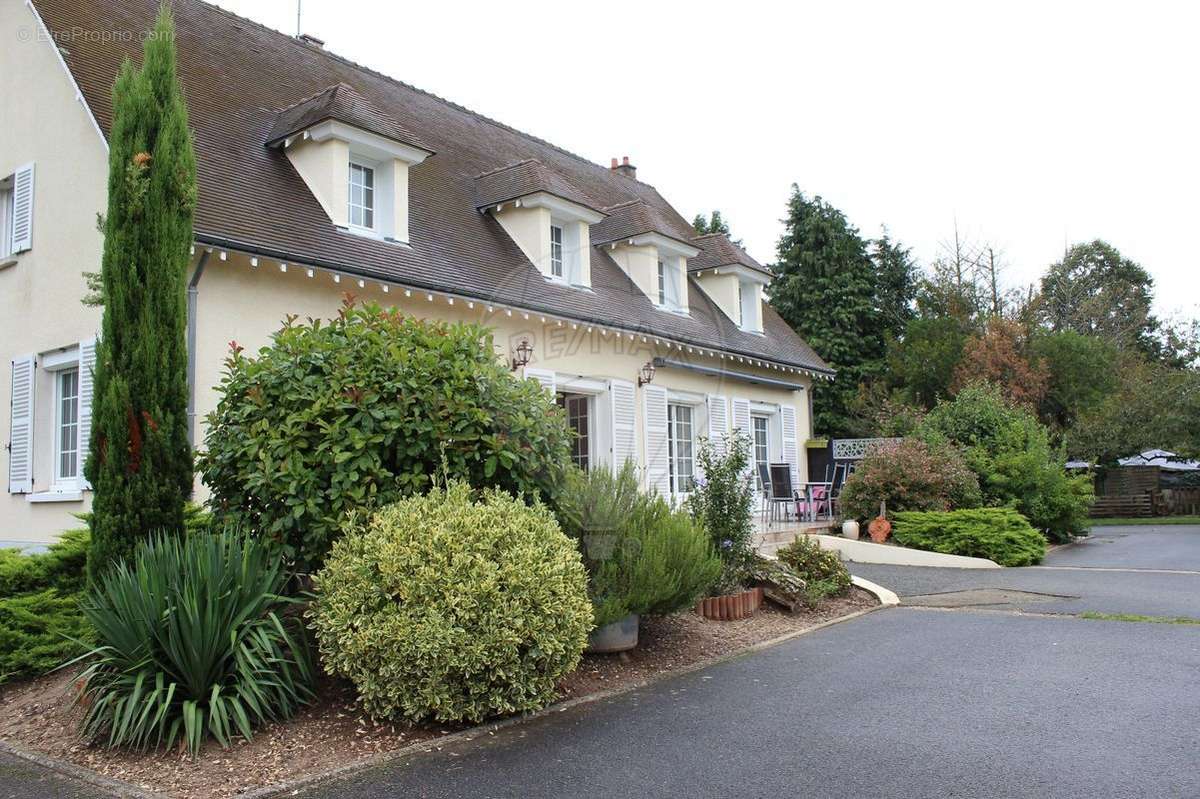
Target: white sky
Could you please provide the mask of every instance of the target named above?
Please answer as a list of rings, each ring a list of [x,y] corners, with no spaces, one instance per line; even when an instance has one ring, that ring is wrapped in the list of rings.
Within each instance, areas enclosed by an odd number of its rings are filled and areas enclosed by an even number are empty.
[[[762,2],[539,2],[303,0],[303,27],[333,51],[601,163],[622,154],[687,217],[719,208],[756,259],[772,262],[790,185],[826,197],[869,237],[884,223],[927,264],[958,219],[959,229],[1004,251],[1009,284],[1028,283],[1062,254],[1065,242],[1104,237],[1156,278],[1159,312],[1200,316],[1200,251],[1195,234],[1200,213],[1200,107],[1198,103],[1200,4],[1065,2],[828,3]],[[287,33],[295,33],[296,0],[219,0],[220,5]]]

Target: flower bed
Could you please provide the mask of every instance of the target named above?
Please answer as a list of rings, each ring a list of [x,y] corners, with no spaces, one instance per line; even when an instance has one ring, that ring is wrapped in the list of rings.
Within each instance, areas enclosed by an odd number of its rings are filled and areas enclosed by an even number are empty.
[[[327,680],[317,686],[318,700],[288,722],[265,725],[248,741],[237,739],[228,751],[208,740],[195,760],[180,752],[140,754],[89,747],[78,738],[78,709],[71,707],[72,674],[61,673],[13,686],[0,693],[0,738],[14,745],[71,762],[116,779],[169,794],[201,798],[228,797],[304,775],[332,769],[468,728],[461,725],[376,724],[364,716],[356,706],[353,688],[344,682]],[[633,686],[656,677],[689,668],[877,604],[871,595],[856,588],[847,596],[828,600],[812,611],[786,615],[766,602],[751,618],[730,622],[709,621],[691,611],[644,620],[638,649],[615,655],[586,655],[577,669],[558,683],[559,699],[572,699]]]

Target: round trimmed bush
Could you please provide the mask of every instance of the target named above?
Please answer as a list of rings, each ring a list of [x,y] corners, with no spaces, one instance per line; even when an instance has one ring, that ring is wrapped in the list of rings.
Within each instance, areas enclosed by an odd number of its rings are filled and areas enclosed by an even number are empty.
[[[310,613],[325,668],[354,682],[367,712],[374,717],[477,722],[490,716],[534,710],[554,699],[556,682],[577,666],[593,621],[584,568],[575,545],[563,534],[550,511],[538,502],[531,507],[498,490],[487,490],[478,501],[465,483],[453,482],[424,496],[407,498],[352,521],[316,577],[317,597]]]
[[[334,320],[299,323],[292,317],[254,357],[233,346],[219,390],[220,401],[208,420],[208,433],[198,466],[213,495],[211,503],[216,520],[251,530],[278,542],[300,571],[316,570],[324,559],[348,511],[369,509],[429,490],[432,475],[446,472],[477,487],[490,486],[551,501],[565,477],[571,437],[563,413],[537,382],[518,378],[497,358],[489,330],[479,325],[423,320],[372,305],[355,306],[348,300]]]

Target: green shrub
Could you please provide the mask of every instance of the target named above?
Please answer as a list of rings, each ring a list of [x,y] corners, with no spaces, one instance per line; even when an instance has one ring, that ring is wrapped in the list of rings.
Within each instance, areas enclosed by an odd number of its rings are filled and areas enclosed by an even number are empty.
[[[89,537],[86,529],[67,531],[45,553],[25,554],[15,549],[0,549],[0,684],[15,679],[39,676],[87,650],[82,642],[90,638],[90,630],[78,606],[79,593],[84,581]]]
[[[896,515],[893,531],[894,541],[904,546],[943,553],[991,559],[1002,566],[1025,566],[1039,563],[1045,554],[1045,539],[1018,511],[1010,508],[981,508],[943,512],[904,512]]]
[[[118,562],[86,596],[81,607],[95,632],[97,646],[89,653],[82,701],[86,708],[81,727],[85,738],[110,747],[169,748],[182,738],[193,755],[209,733],[226,748],[235,735],[250,739],[254,727],[266,721],[287,718],[312,698],[313,670],[303,628],[294,616],[282,615],[294,601],[282,595],[288,578],[279,556],[264,540],[226,530],[222,533],[156,537],[138,547],[132,563]]]
[[[452,482],[446,489],[436,488],[427,495],[408,498],[354,519],[317,576],[317,599],[309,612],[326,670],[354,682],[367,712],[375,717],[477,722],[489,716],[537,709],[553,699],[557,681],[577,666],[594,618],[587,594],[587,575],[574,544],[563,534],[550,511],[540,503],[529,506],[500,491],[488,489],[477,502],[465,482]]]
[[[924,420],[919,435],[932,444],[950,443],[963,450],[967,465],[978,477],[985,506],[1014,506],[1051,541],[1064,542],[1073,534],[1085,534],[1087,529],[1087,512],[1093,498],[1090,479],[1085,476],[1071,476],[1064,470],[1065,454],[1051,447],[1047,429],[1029,413],[1007,404],[999,390],[989,384],[977,383],[962,389],[953,401],[940,403]]]
[[[86,646],[81,642],[89,637],[90,631],[79,609],[78,595],[50,588],[0,598],[0,684],[19,678],[38,676],[50,671],[86,650]]]
[[[578,543],[589,576],[588,591],[593,604],[597,628],[632,614],[647,615],[672,613],[692,605],[720,575],[721,563],[703,530],[685,512],[672,509],[663,498],[640,493],[634,465],[627,463],[617,474],[601,467],[585,472],[574,470],[559,497],[558,514],[565,532]]]
[[[697,455],[698,475],[695,487],[688,500],[688,508],[695,522],[705,530],[723,563],[723,572],[710,588],[717,595],[736,592],[744,587],[754,555],[752,544],[754,489],[753,481],[747,478],[750,465],[750,444],[748,436],[736,428],[726,439],[723,448],[719,448],[710,440],[702,438]]]
[[[979,506],[981,502],[978,480],[955,448],[946,444],[931,445],[918,439],[906,438],[896,442],[885,442],[872,447],[846,481],[840,496],[842,514],[849,518],[870,519],[878,515],[881,502],[885,502],[888,513],[910,510],[944,510]]]
[[[851,585],[851,577],[838,552],[821,548],[818,540],[806,535],[799,535],[792,543],[782,548],[776,553],[779,560],[797,575],[804,580],[807,586],[810,608],[814,599],[846,594]]]
[[[337,534],[347,511],[377,507],[426,490],[444,463],[450,475],[476,486],[497,486],[515,494],[552,499],[559,489],[569,457],[570,433],[562,411],[535,381],[518,379],[496,358],[490,332],[482,326],[416,319],[374,306],[356,307],[348,302],[333,321],[298,324],[292,318],[254,358],[235,347],[227,361],[217,408],[208,418],[208,436],[198,466],[214,495],[211,504],[219,521],[234,523],[283,543],[286,555],[305,571],[317,569]]]

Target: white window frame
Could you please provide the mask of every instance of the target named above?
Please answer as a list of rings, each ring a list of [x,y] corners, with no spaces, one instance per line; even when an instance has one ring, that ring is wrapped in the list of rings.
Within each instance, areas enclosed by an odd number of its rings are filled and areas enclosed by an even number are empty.
[[[661,258],[657,260],[657,303],[661,306],[666,306],[666,289],[665,285],[666,273],[666,267],[664,262]]]
[[[550,271],[551,277],[558,280],[566,280],[565,235],[564,226],[552,220],[550,227],[549,235]]]
[[[696,408],[694,404],[668,401],[667,410],[668,476],[671,494],[686,495],[694,489],[696,476]],[[691,435],[687,441],[688,453],[686,457],[677,453],[677,445],[685,442],[679,435],[679,423],[678,414],[680,410],[686,410],[688,417],[687,425]],[[685,460],[688,464],[689,468],[686,474],[682,474],[680,467]]]
[[[0,259],[5,259],[12,255],[12,234],[13,230],[14,198],[13,176],[9,175],[0,181]]]
[[[754,467],[754,477],[756,486],[760,491],[763,487],[760,474],[759,464],[769,467],[771,461],[771,416],[763,413],[752,413],[750,434],[751,438],[751,454]],[[762,422],[762,431],[764,435],[763,445],[765,450],[765,460],[759,461],[758,424]]]
[[[586,427],[581,437],[587,441],[586,471],[591,471],[598,465],[596,451],[596,404],[594,395],[570,392],[558,392],[563,399],[563,407],[568,417],[568,425],[571,414],[571,403],[580,403],[584,405],[586,420]],[[579,466],[575,456],[574,449],[570,456],[573,464]]]
[[[80,460],[79,437],[81,386],[78,366],[69,366],[51,371],[54,383],[53,470],[52,491],[78,491],[80,476]],[[69,398],[73,403],[73,421],[69,423],[73,432],[70,438],[72,449],[68,450],[63,445],[64,440],[63,431],[66,424],[64,417],[64,403],[69,399],[64,393],[64,379],[72,374],[74,382],[74,396]],[[62,463],[63,457],[69,452],[73,453],[74,465],[74,473],[69,475],[63,474]]]
[[[351,228],[376,233],[379,228],[379,205],[377,196],[379,189],[378,171],[376,165],[359,158],[352,157],[349,161],[347,180],[347,222]],[[360,204],[355,203],[354,196],[356,168],[370,174],[370,187],[366,186],[365,180],[361,185],[363,192],[364,202]],[[354,213],[356,209],[361,212],[363,221],[369,212],[372,224],[362,224],[354,222]],[[370,206],[365,203],[367,190],[370,192]]]

